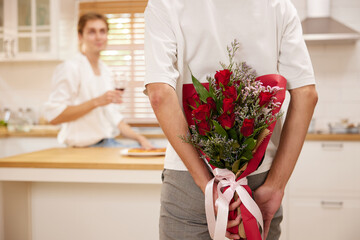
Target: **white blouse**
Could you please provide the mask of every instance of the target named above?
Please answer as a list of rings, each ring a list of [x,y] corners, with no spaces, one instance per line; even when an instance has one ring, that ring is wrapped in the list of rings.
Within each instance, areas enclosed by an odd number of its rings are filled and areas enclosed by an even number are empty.
[[[45,109],[44,113],[47,120],[50,121],[54,119],[58,116],[65,110],[67,106],[77,105],[101,95],[110,90],[114,90],[111,72],[105,64],[99,60],[100,76],[95,75],[89,62],[86,56],[79,53],[73,59],[66,61],[58,66],[55,71],[52,80],[52,92],[48,100],[45,104]],[[82,147],[91,145],[105,138],[112,138],[120,134],[117,126],[123,118],[115,104],[109,104],[102,107],[98,107],[85,115],[73,121],[67,122],[62,124],[58,137],[59,142],[72,146]]]

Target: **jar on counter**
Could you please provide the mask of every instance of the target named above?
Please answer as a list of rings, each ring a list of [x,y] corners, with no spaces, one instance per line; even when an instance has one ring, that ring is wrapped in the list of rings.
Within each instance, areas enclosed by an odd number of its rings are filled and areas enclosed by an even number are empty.
[[[36,115],[32,108],[26,108],[25,114],[24,112],[25,117],[30,125],[34,125],[37,124],[37,120]]]
[[[31,120],[26,115],[22,108],[19,108],[17,112],[11,111],[10,112],[10,117],[7,125],[8,131],[13,132],[17,131],[22,132],[28,132],[30,131],[33,124]]]

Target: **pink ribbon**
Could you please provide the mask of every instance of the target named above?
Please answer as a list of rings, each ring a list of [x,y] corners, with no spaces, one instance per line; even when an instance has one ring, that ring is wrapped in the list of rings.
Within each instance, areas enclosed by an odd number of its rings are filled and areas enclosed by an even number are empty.
[[[226,234],[226,229],[228,220],[229,206],[230,202],[233,197],[236,191],[242,203],[250,213],[254,216],[261,228],[263,230],[263,221],[262,215],[260,210],[256,203],[251,196],[246,190],[243,186],[247,185],[247,177],[242,178],[237,181],[234,173],[227,169],[221,169],[217,168],[213,170],[214,178],[208,182],[205,191],[205,205],[206,215],[208,226],[209,232],[212,239],[217,240],[223,240]],[[213,187],[216,180],[218,183],[217,188],[218,198],[215,203],[218,208],[216,219],[215,214],[213,203]],[[264,231],[262,230],[261,238],[264,239]],[[223,192],[220,190],[226,187],[229,187]]]

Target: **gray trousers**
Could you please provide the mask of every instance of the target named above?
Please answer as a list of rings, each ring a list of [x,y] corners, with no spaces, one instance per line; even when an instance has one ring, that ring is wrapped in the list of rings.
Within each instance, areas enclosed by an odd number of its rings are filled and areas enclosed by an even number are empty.
[[[180,171],[165,169],[162,176],[163,182],[161,193],[160,228],[159,237],[160,235],[160,240],[211,240],[207,226],[204,201],[204,194],[195,183],[188,171]],[[270,230],[267,240],[278,240],[280,236],[280,223],[282,219],[282,208],[280,208],[276,213],[271,223]],[[248,177],[248,184],[253,191],[263,184],[267,176],[267,172]]]

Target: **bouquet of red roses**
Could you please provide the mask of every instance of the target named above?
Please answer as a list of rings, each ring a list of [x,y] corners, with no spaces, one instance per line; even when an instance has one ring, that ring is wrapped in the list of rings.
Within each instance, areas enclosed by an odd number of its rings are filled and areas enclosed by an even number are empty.
[[[215,177],[208,185],[206,192],[206,211],[210,234],[213,239],[223,239],[225,235],[227,219],[235,219],[239,213],[243,217],[240,226],[227,230],[233,233],[238,233],[243,238],[254,240],[261,239],[261,234],[258,225],[262,228],[262,219],[261,212],[252,198],[251,190],[247,185],[246,176],[257,169],[261,162],[277,119],[281,116],[280,109],[285,96],[286,79],[281,76],[274,74],[257,77],[255,71],[244,62],[234,63],[234,57],[239,45],[236,40],[227,48],[229,56],[229,65],[221,64],[223,70],[217,71],[214,76],[207,77],[207,83],[201,83],[192,75],[192,84],[184,84],[183,89],[183,104],[185,113],[189,126],[190,135],[182,139],[198,149],[203,159],[211,165]],[[214,181],[218,181],[218,193],[219,197],[216,201],[218,208],[218,214],[215,221],[212,200],[212,189]],[[228,204],[238,197],[242,198],[240,208],[228,215]]]

